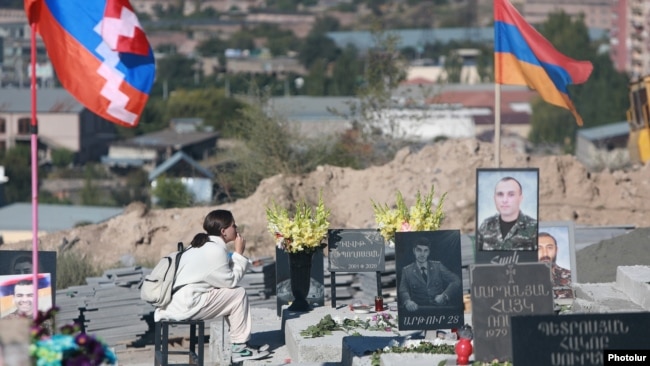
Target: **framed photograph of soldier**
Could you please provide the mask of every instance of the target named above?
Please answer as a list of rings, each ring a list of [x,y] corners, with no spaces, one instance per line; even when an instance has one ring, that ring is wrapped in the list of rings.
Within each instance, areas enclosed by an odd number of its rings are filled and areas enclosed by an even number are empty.
[[[498,169],[481,168],[476,170],[476,219],[475,242],[475,263],[480,264],[501,264],[525,262],[537,262],[537,243],[539,200],[539,168],[520,168]]]
[[[32,251],[24,250],[0,250],[0,275],[5,275],[32,274],[33,270]],[[51,286],[56,292],[56,273],[57,255],[56,251],[38,251],[38,273],[50,273],[50,278]]]
[[[0,276],[0,318],[33,318],[34,297],[38,296],[38,309],[42,311],[48,311],[53,305],[53,294],[51,280],[51,275],[48,273],[40,273],[38,276],[38,294],[34,294],[33,278],[32,275],[23,274],[19,275],[6,275]]]
[[[399,330],[428,330],[449,329],[459,327],[464,324],[464,312],[461,259],[460,234],[459,230],[441,230],[433,231],[399,232],[395,233],[395,245],[398,313]]]
[[[577,282],[575,246],[574,225],[573,221],[559,221],[557,222],[540,222],[538,234],[538,261],[549,264],[551,272],[555,301],[559,303],[567,302],[568,303],[572,302],[574,295],[572,284]]]

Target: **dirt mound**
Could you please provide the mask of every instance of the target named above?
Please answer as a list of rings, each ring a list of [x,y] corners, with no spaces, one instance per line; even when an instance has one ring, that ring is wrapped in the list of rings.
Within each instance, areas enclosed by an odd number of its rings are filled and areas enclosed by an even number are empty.
[[[273,240],[266,228],[265,207],[272,199],[284,206],[301,198],[316,203],[321,188],[327,206],[331,209],[331,228],[366,228],[375,226],[371,201],[393,204],[396,191],[400,189],[408,204],[412,203],[417,190],[426,193],[434,184],[437,197],[446,192],[444,229],[460,229],[463,233],[474,232],[476,184],[476,168],[494,168],[492,145],[472,139],[447,141],[424,147],[418,151],[404,149],[388,164],[361,170],[328,166],[322,166],[310,174],[299,176],[273,176],[263,181],[253,195],[230,204],[182,209],[148,210],[142,204],[134,203],[126,208],[123,214],[104,223],[77,228],[44,236],[41,241],[41,249],[58,250],[65,246],[84,252],[96,263],[108,265],[132,257],[154,261],[164,254],[174,249],[178,241],[189,242],[195,233],[201,231],[203,217],[211,210],[217,208],[232,210],[248,244],[247,250],[252,258],[274,254]],[[541,221],[573,220],[578,225],[634,225],[638,227],[650,226],[650,206],[645,202],[650,184],[650,167],[644,166],[628,172],[615,172],[589,173],[582,164],[572,156],[529,156],[502,149],[501,167],[513,168],[536,167],[540,168],[540,206],[539,217]],[[3,249],[29,249],[32,243],[4,244]]]

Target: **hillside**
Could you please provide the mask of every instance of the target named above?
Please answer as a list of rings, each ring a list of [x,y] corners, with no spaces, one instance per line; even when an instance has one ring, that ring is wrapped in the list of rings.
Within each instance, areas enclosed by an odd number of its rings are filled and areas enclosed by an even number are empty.
[[[154,261],[167,252],[173,250],[177,241],[189,242],[195,233],[200,231],[204,215],[211,209],[220,208],[232,210],[248,246],[249,256],[254,257],[273,255],[274,249],[271,235],[266,231],[265,206],[272,199],[285,206],[303,196],[314,203],[321,188],[326,205],[331,209],[331,228],[365,228],[375,226],[371,202],[394,203],[396,190],[400,190],[406,199],[407,203],[411,204],[417,191],[427,192],[432,184],[436,187],[436,196],[449,192],[444,207],[447,216],[443,224],[443,229],[460,229],[463,233],[474,232],[474,225],[476,168],[494,168],[492,145],[471,139],[446,141],[415,151],[403,150],[388,164],[361,170],[324,166],[309,174],[301,176],[273,176],[263,181],[253,195],[229,204],[217,206],[147,211],[143,204],[135,203],[126,208],[124,214],[103,223],[50,234],[41,239],[41,249],[51,250],[66,247],[88,254],[88,258],[98,264],[112,264],[130,256]],[[615,172],[589,173],[573,156],[529,156],[502,149],[502,168],[538,167],[540,171],[540,205],[539,216],[541,221],[574,220],[577,225],[634,225],[638,227],[650,226],[650,206],[644,200],[650,196],[650,167],[644,166],[628,172],[619,171]],[[3,249],[27,249],[32,246],[30,242],[3,245]]]

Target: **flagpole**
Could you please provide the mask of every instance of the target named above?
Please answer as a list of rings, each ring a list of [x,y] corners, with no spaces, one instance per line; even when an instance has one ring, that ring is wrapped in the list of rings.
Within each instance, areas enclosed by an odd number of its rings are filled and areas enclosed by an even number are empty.
[[[494,143],[494,153],[495,167],[498,168],[500,167],[500,152],[501,118],[501,88],[499,83],[495,81],[495,112]]]
[[[38,270],[39,266],[38,259],[38,172],[37,129],[37,120],[36,65],[36,23],[31,22],[31,79],[30,83],[31,91],[31,123],[30,127],[31,139],[31,152],[32,212],[32,260],[33,268],[32,272],[33,290],[33,319],[36,319],[38,312]]]

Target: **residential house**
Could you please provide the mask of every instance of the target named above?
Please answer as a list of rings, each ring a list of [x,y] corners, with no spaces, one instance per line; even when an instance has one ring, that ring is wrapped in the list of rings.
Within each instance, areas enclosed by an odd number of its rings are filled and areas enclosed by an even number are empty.
[[[157,183],[156,179],[163,175],[167,178],[179,180],[183,185],[187,191],[191,193],[196,203],[211,203],[213,198],[213,182],[214,174],[207,169],[199,165],[197,162],[182,151],[178,151],[172,156],[149,173],[148,177],[152,188],[156,187]],[[157,200],[156,196],[152,196],[152,202],[155,204]]]
[[[169,159],[177,152],[181,152],[195,160],[202,160],[215,153],[219,134],[203,126],[203,119],[189,118],[171,120],[169,128],[159,131],[112,143],[108,150],[108,154],[101,158],[102,163],[112,168],[121,169],[142,168],[146,171],[151,172],[160,164]]]
[[[75,153],[75,162],[81,164],[90,161],[97,161],[107,153],[109,144],[118,138],[115,125],[91,112],[73,98],[65,89],[37,89],[37,110],[39,151],[41,162],[49,161],[51,149],[66,149]],[[29,145],[31,140],[31,97],[29,89],[1,88],[0,93],[0,150],[5,150],[21,144]]]

